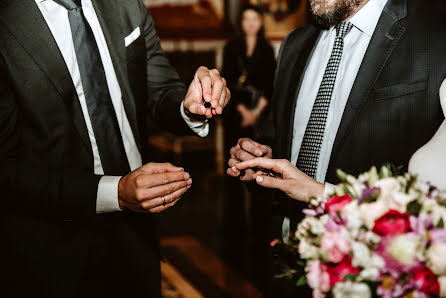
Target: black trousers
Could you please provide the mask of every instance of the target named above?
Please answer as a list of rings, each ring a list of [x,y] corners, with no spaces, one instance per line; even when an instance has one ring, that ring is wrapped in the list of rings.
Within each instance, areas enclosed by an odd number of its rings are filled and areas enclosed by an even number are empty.
[[[81,278],[77,292],[76,297],[114,298],[151,297],[161,297],[161,284],[160,261],[158,256],[143,237],[139,236],[137,232],[130,229],[121,220],[117,221],[111,216],[104,215],[103,218],[99,218],[99,222],[95,227],[95,238],[90,248],[87,264]]]

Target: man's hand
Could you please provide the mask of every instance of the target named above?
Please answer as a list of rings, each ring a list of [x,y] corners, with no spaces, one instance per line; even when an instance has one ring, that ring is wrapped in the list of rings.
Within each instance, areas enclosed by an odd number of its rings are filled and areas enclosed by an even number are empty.
[[[294,166],[287,160],[281,159],[257,158],[240,163],[235,166],[239,171],[250,169],[255,169],[256,171],[253,177],[259,185],[268,188],[279,189],[292,199],[308,203],[311,198],[323,196],[325,186],[306,175]]]
[[[260,144],[248,138],[240,138],[236,146],[232,147],[230,151],[231,157],[228,163],[229,168],[227,170],[227,174],[233,177],[239,177],[240,180],[245,182],[254,180],[253,176],[255,172],[251,169],[241,171],[236,168],[235,165],[241,162],[249,160],[260,157],[272,158],[272,149],[268,146]]]
[[[259,117],[259,114],[257,114],[252,110],[248,109],[245,105],[241,104],[240,103],[237,107],[237,109],[241,116],[242,116],[241,127],[245,128],[248,127],[253,126],[257,121]]]
[[[218,70],[214,69],[210,70],[203,66],[198,69],[190,86],[187,94],[184,100],[184,105],[185,113],[192,118],[211,118],[216,115],[222,114],[224,108],[228,103],[230,99],[230,92],[226,85],[226,80],[220,76]]]
[[[192,180],[189,173],[184,172],[184,169],[176,167],[169,163],[149,163],[121,178],[118,187],[119,206],[123,209],[128,209],[134,212],[142,212],[159,213],[173,206],[192,185]]]

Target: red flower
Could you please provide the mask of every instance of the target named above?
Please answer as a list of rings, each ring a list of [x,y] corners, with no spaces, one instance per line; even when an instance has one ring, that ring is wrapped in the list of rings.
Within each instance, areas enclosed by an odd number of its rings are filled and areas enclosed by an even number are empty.
[[[330,285],[332,288],[335,284],[343,281],[345,276],[350,274],[355,275],[360,273],[360,270],[357,268],[352,266],[351,257],[349,256],[345,256],[343,260],[338,264],[334,265],[328,265],[327,267],[327,271],[330,277]]]
[[[440,290],[440,286],[438,280],[436,276],[429,268],[425,267],[419,267],[413,271],[413,281],[419,286],[419,290],[430,297],[437,296],[439,296]]]
[[[354,200],[347,194],[346,194],[342,196],[336,196],[329,199],[325,204],[325,210],[329,213],[331,213],[336,212],[341,210],[347,205]]]
[[[386,236],[391,235],[402,234],[407,233],[411,231],[411,227],[408,213],[401,213],[395,210],[391,210],[379,218],[375,220],[375,224],[372,230],[375,233],[381,236]]]

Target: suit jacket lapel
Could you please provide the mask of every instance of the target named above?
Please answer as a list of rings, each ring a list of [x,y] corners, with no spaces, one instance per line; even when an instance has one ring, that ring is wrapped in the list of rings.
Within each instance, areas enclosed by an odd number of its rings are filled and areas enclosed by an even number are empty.
[[[294,60],[284,62],[292,66],[290,70],[290,75],[284,77],[288,78],[283,87],[285,98],[283,109],[282,117],[279,118],[285,120],[282,133],[282,142],[281,146],[282,150],[280,157],[290,159],[291,155],[295,108],[296,106],[298,93],[301,87],[307,64],[313,49],[319,36],[320,32],[316,27],[310,26],[304,34],[302,38],[295,42],[300,44],[295,45],[291,45],[292,49],[288,51],[293,53],[294,49],[301,48],[301,52],[297,54]]]
[[[91,152],[91,146],[85,122],[80,104],[70,75],[62,55],[35,1],[10,1],[9,5],[5,8],[9,11],[1,15],[6,19],[4,23],[35,62],[45,73],[71,112],[74,124],[89,152]]]
[[[390,0],[384,9],[371,40],[347,102],[339,129],[336,138],[331,159],[336,158],[345,138],[354,124],[360,112],[361,108],[364,104],[381,72],[395,47],[405,31],[405,27],[399,22],[407,15],[407,0]]]
[[[93,4],[106,40],[113,64],[115,72],[121,88],[123,102],[127,117],[131,126],[135,140],[140,152],[142,152],[141,141],[137,123],[135,100],[129,84],[127,67],[125,41],[124,43],[125,35],[123,31],[123,25],[121,14],[122,9],[116,1],[104,0],[92,0]]]

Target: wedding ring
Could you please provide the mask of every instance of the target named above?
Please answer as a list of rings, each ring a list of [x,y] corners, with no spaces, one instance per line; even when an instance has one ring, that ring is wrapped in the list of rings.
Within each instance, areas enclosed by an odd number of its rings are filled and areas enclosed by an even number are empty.
[[[162,205],[165,206],[166,205],[166,201],[164,196],[160,197],[162,198]]]

